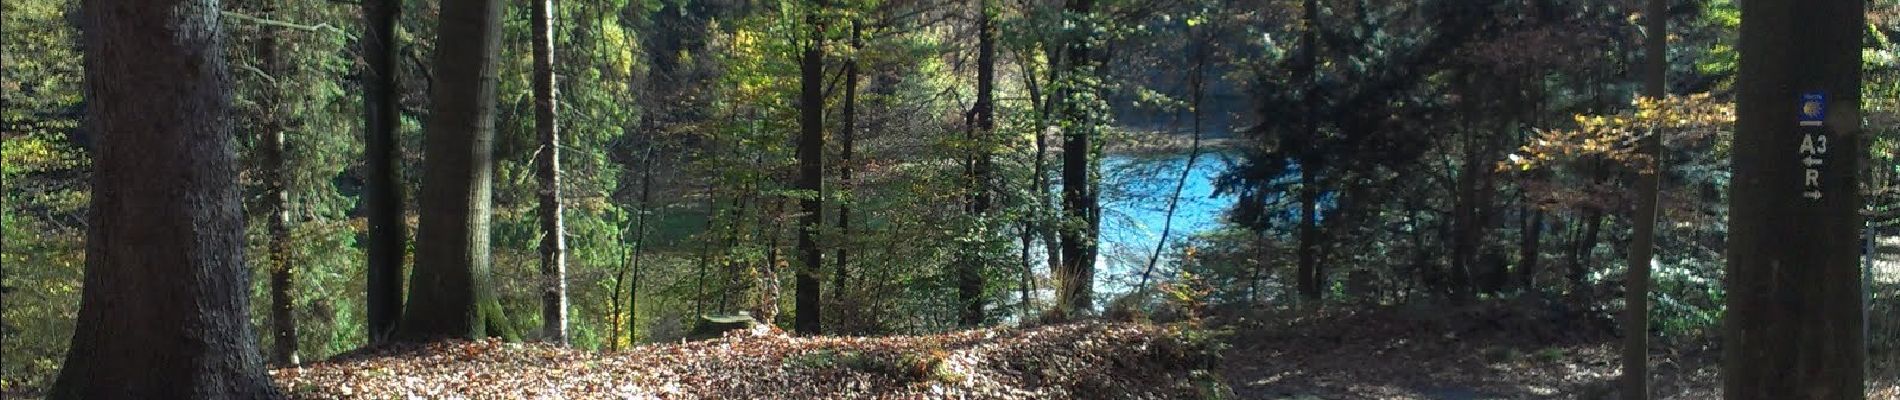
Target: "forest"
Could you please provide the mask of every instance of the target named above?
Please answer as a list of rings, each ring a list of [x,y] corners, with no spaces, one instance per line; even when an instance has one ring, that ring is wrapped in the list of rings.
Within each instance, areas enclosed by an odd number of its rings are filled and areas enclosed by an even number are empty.
[[[619,399],[1900,399],[1900,0],[4,0],[0,15],[0,397],[63,399],[608,398]]]

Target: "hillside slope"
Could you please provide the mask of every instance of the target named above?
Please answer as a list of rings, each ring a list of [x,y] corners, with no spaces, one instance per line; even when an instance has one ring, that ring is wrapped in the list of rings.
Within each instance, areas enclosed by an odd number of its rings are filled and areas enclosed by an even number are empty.
[[[537,344],[513,344],[494,341],[454,342],[380,349],[271,373],[292,398],[425,398],[708,399],[910,399],[929,398],[1010,399],[1200,399],[1223,390],[1217,378],[1199,369],[1212,367],[1204,349],[1181,340],[1177,330],[1146,324],[1080,323],[1020,329],[991,328],[928,336],[858,337],[793,337],[774,332],[736,332],[719,339],[697,342],[649,345],[614,353],[578,351]]]

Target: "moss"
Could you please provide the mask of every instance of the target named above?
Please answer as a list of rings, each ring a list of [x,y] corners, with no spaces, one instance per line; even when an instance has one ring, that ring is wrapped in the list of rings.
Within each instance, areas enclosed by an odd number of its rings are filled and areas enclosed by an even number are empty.
[[[491,296],[477,301],[477,319],[472,337],[477,338],[493,337],[502,339],[509,342],[520,342],[520,335],[509,322],[498,301]]]

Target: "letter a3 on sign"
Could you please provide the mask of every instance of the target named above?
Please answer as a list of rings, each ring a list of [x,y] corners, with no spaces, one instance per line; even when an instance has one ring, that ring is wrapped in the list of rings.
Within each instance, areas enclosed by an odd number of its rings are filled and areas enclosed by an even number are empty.
[[[1811,200],[1818,200],[1822,198],[1821,183],[1821,168],[1825,161],[1824,157],[1827,153],[1827,137],[1823,128],[1826,111],[1826,95],[1820,92],[1802,93],[1799,104],[1799,131],[1803,136],[1798,152],[1801,157],[1801,164],[1805,168],[1803,176],[1804,189],[1802,196]]]

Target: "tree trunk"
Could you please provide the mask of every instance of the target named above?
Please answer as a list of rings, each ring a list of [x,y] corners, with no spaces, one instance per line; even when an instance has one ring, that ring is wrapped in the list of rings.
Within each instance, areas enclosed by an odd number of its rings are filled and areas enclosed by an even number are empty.
[[[1063,221],[1061,225],[1062,264],[1056,317],[1065,318],[1089,312],[1092,307],[1094,265],[1097,257],[1100,214],[1094,178],[1092,154],[1094,150],[1095,118],[1089,105],[1100,95],[1092,85],[1082,85],[1086,87],[1063,90],[1059,100],[1063,108],[1063,116],[1072,126],[1064,131],[1063,160]],[[1088,37],[1076,37],[1066,43],[1067,76],[1078,83],[1077,75],[1097,73]],[[1091,13],[1095,0],[1066,0],[1065,13],[1077,18]],[[1075,32],[1090,32],[1090,28],[1078,27]],[[1088,25],[1087,21],[1073,21],[1079,25]]]
[[[90,130],[97,135],[87,233],[84,282],[71,345],[48,399],[230,398],[251,399],[282,397],[267,376],[249,313],[250,274],[245,266],[245,231],[230,124],[229,85],[217,0],[157,0],[134,2],[87,0],[83,4],[86,87]]]
[[[1480,148],[1479,158],[1473,160],[1477,165],[1478,190],[1473,197],[1473,222],[1470,231],[1473,256],[1471,265],[1477,268],[1472,276],[1472,285],[1475,291],[1495,295],[1501,294],[1506,278],[1508,264],[1501,253],[1487,250],[1485,244],[1490,230],[1497,219],[1496,215],[1500,209],[1493,201],[1497,193],[1497,174],[1491,163],[1504,146],[1501,134],[1483,138]],[[1517,124],[1513,121],[1507,121],[1504,125],[1507,129],[1516,129]]]
[[[1541,254],[1540,246],[1545,223],[1546,212],[1542,209],[1534,207],[1527,207],[1528,215],[1527,220],[1522,227],[1522,239],[1520,249],[1519,264],[1517,268],[1517,286],[1523,291],[1527,293],[1536,289],[1536,282]]]
[[[725,283],[723,290],[719,290],[718,313],[727,314],[731,312],[733,303],[732,296],[736,289],[742,288],[740,271],[743,267],[731,259],[731,251],[738,245],[740,237],[745,230],[744,223],[756,198],[753,194],[758,190],[755,184],[742,184],[739,192],[734,196],[732,208],[736,211],[732,213],[730,228],[727,232],[725,240],[726,257],[722,260],[726,276],[722,279]],[[763,154],[759,154],[754,157],[753,168],[763,168]],[[775,323],[758,315],[753,316],[764,323],[770,324]]]
[[[817,242],[818,231],[823,223],[823,164],[824,134],[823,124],[824,104],[824,27],[818,14],[826,7],[824,0],[814,0],[813,9],[807,12],[806,21],[810,29],[809,43],[805,46],[801,62],[800,133],[797,148],[799,171],[798,188],[809,196],[800,200],[801,218],[797,242],[800,264],[796,272],[794,330],[802,335],[815,335],[821,333],[821,289],[817,274],[822,267],[822,251]]]
[[[718,200],[716,188],[714,183],[709,183],[706,192],[706,214],[705,221],[700,234],[694,297],[694,316],[705,315],[705,286],[707,270],[711,261],[710,250],[713,240],[709,237],[712,233],[718,212]]]
[[[1865,27],[1864,1],[1798,2],[1791,0],[1743,1],[1737,100],[1737,130],[1733,147],[1727,275],[1723,368],[1724,396],[1729,399],[1863,399],[1866,359],[1857,234],[1862,225],[1859,174],[1868,143],[1861,129],[1860,101],[1862,56],[1860,46]]]
[[[1663,130],[1654,127],[1641,141],[1639,149],[1651,162],[1639,172],[1636,191],[1638,198],[1633,223],[1632,238],[1629,251],[1625,286],[1625,308],[1621,323],[1624,328],[1622,391],[1622,398],[1628,400],[1647,400],[1649,396],[1647,353],[1648,349],[1648,294],[1650,282],[1650,263],[1653,255],[1661,175],[1664,167],[1661,150]],[[1645,97],[1658,101],[1666,97],[1667,47],[1667,0],[1648,0],[1645,15],[1645,49],[1647,61],[1645,68]]]
[[[1050,148],[1048,138],[1049,122],[1057,95],[1044,96],[1034,70],[1029,63],[1020,63],[1025,89],[1029,94],[1035,113],[1037,130],[1034,134],[1034,152],[1032,158],[1032,176],[1037,205],[1030,221],[1025,222],[1025,229],[1034,231],[1033,235],[1038,236],[1044,245],[1045,261],[1054,276],[1063,271],[1062,247],[1056,221],[1049,217],[1056,205],[1052,204],[1052,188],[1047,159]],[[1060,51],[1049,51],[1047,55],[1050,65],[1048,81],[1053,82],[1057,79],[1062,57]]]
[[[1478,167],[1472,165],[1476,158],[1472,151],[1467,150],[1471,155],[1467,157],[1457,182],[1458,192],[1455,197],[1452,223],[1454,228],[1452,240],[1449,276],[1449,295],[1453,304],[1466,304],[1472,299],[1471,278],[1471,265],[1475,256],[1474,213],[1472,199],[1476,194],[1477,188],[1473,174]]]
[[[364,78],[365,164],[366,183],[363,198],[368,233],[367,256],[367,327],[372,342],[379,343],[388,339],[401,315],[403,289],[402,272],[406,251],[406,225],[402,201],[400,157],[397,139],[400,120],[395,67],[398,47],[395,43],[395,26],[400,7],[396,0],[363,0],[366,29],[361,41],[368,70]]]
[[[504,314],[491,285],[489,220],[491,215],[494,124],[501,9],[501,0],[474,0],[443,3],[437,37],[460,39],[441,42],[435,54],[431,113],[425,136],[425,166],[413,271],[406,311],[396,337],[408,341],[499,336],[515,341],[516,335]]]
[[[992,136],[994,128],[995,39],[996,29],[993,25],[988,1],[979,1],[977,22],[978,40],[976,98],[971,110],[974,120],[971,139],[976,150],[973,155],[970,181],[971,199],[969,212],[980,222],[986,224],[991,202]],[[983,268],[990,259],[986,250],[988,237],[978,242],[976,251],[965,251],[956,271],[958,300],[961,306],[959,326],[972,327],[983,323],[985,306],[982,296],[985,287]]]
[[[785,263],[781,258],[780,244],[783,228],[785,202],[781,199],[770,200],[771,209],[763,215],[772,221],[769,225],[761,223],[761,235],[767,238],[764,261],[757,271],[755,278],[756,297],[753,306],[751,315],[766,324],[776,325],[781,296],[779,273]]]
[[[1302,299],[1316,303],[1323,298],[1323,274],[1318,263],[1318,251],[1320,230],[1317,224],[1318,202],[1320,195],[1317,167],[1318,160],[1310,157],[1303,159],[1299,166],[1301,179],[1299,200],[1301,207],[1301,217],[1298,238],[1298,263],[1296,271],[1297,290]]]
[[[268,91],[261,95],[257,120],[261,142],[260,149],[264,179],[266,187],[264,197],[267,228],[267,264],[269,272],[270,305],[269,318],[271,327],[272,345],[269,360],[271,364],[289,366],[298,364],[298,335],[295,317],[294,299],[292,295],[294,278],[290,257],[288,196],[286,189],[288,174],[285,161],[285,111],[284,95],[275,91]],[[284,63],[279,52],[279,40],[275,27],[264,27],[255,45],[261,69],[268,76],[285,77]],[[280,5],[277,1],[264,0],[259,13],[267,18],[277,17]]]
[[[1300,158],[1298,167],[1301,173],[1300,198],[1302,212],[1299,232],[1298,263],[1296,271],[1298,292],[1303,299],[1316,302],[1323,298],[1321,278],[1323,274],[1317,264],[1317,251],[1319,231],[1317,224],[1318,200],[1320,193],[1318,182],[1320,158],[1309,154]],[[1305,0],[1302,9],[1304,25],[1301,35],[1302,46],[1298,76],[1304,83],[1305,125],[1306,137],[1316,141],[1319,136],[1319,124],[1317,110],[1320,106],[1318,92],[1318,35],[1319,13],[1317,0]]]
[[[557,106],[554,70],[554,47],[552,31],[552,0],[532,0],[531,28],[532,32],[533,83],[536,129],[541,142],[536,176],[540,182],[539,194],[539,219],[542,235],[539,246],[543,279],[542,316],[544,341],[561,346],[567,345],[567,295],[565,254],[566,246],[562,214],[564,209],[560,192],[560,137],[556,118]]]
[[[1589,208],[1584,212],[1583,219],[1580,223],[1584,224],[1582,237],[1578,238],[1574,244],[1570,258],[1570,268],[1568,276],[1574,296],[1585,303],[1589,302],[1588,298],[1592,295],[1588,280],[1588,276],[1590,268],[1589,261],[1598,241],[1604,217],[1603,212],[1593,206],[1586,206]]]
[[[1591,257],[1598,242],[1605,212],[1597,205],[1589,204],[1583,207],[1582,219],[1578,221],[1583,235],[1573,240],[1569,263],[1568,280],[1571,287],[1571,298],[1578,304],[1589,304],[1593,295],[1588,279]],[[1589,168],[1593,186],[1602,184],[1607,177],[1602,159],[1590,160],[1587,168]]]
[[[841,117],[841,150],[839,162],[840,173],[839,188],[847,192],[854,189],[852,160],[856,127],[856,103],[859,80],[859,59],[856,53],[862,49],[860,21],[853,19],[851,23],[851,43],[853,56],[847,59],[845,65],[845,89]],[[834,304],[840,304],[844,302],[849,273],[849,244],[853,239],[850,226],[850,196],[844,201],[840,201],[838,207],[837,226],[840,239],[836,254],[833,292]],[[849,320],[854,316],[841,315],[840,321]]]
[[[638,343],[637,331],[639,290],[643,274],[642,263],[644,256],[648,222],[651,212],[651,197],[653,186],[653,160],[656,156],[656,145],[657,137],[649,137],[642,161],[642,171],[640,181],[640,193],[636,209],[635,225],[631,233],[631,250],[628,256],[627,263],[630,267],[632,275],[628,282],[629,290],[627,302],[627,316],[626,325],[630,343]]]

